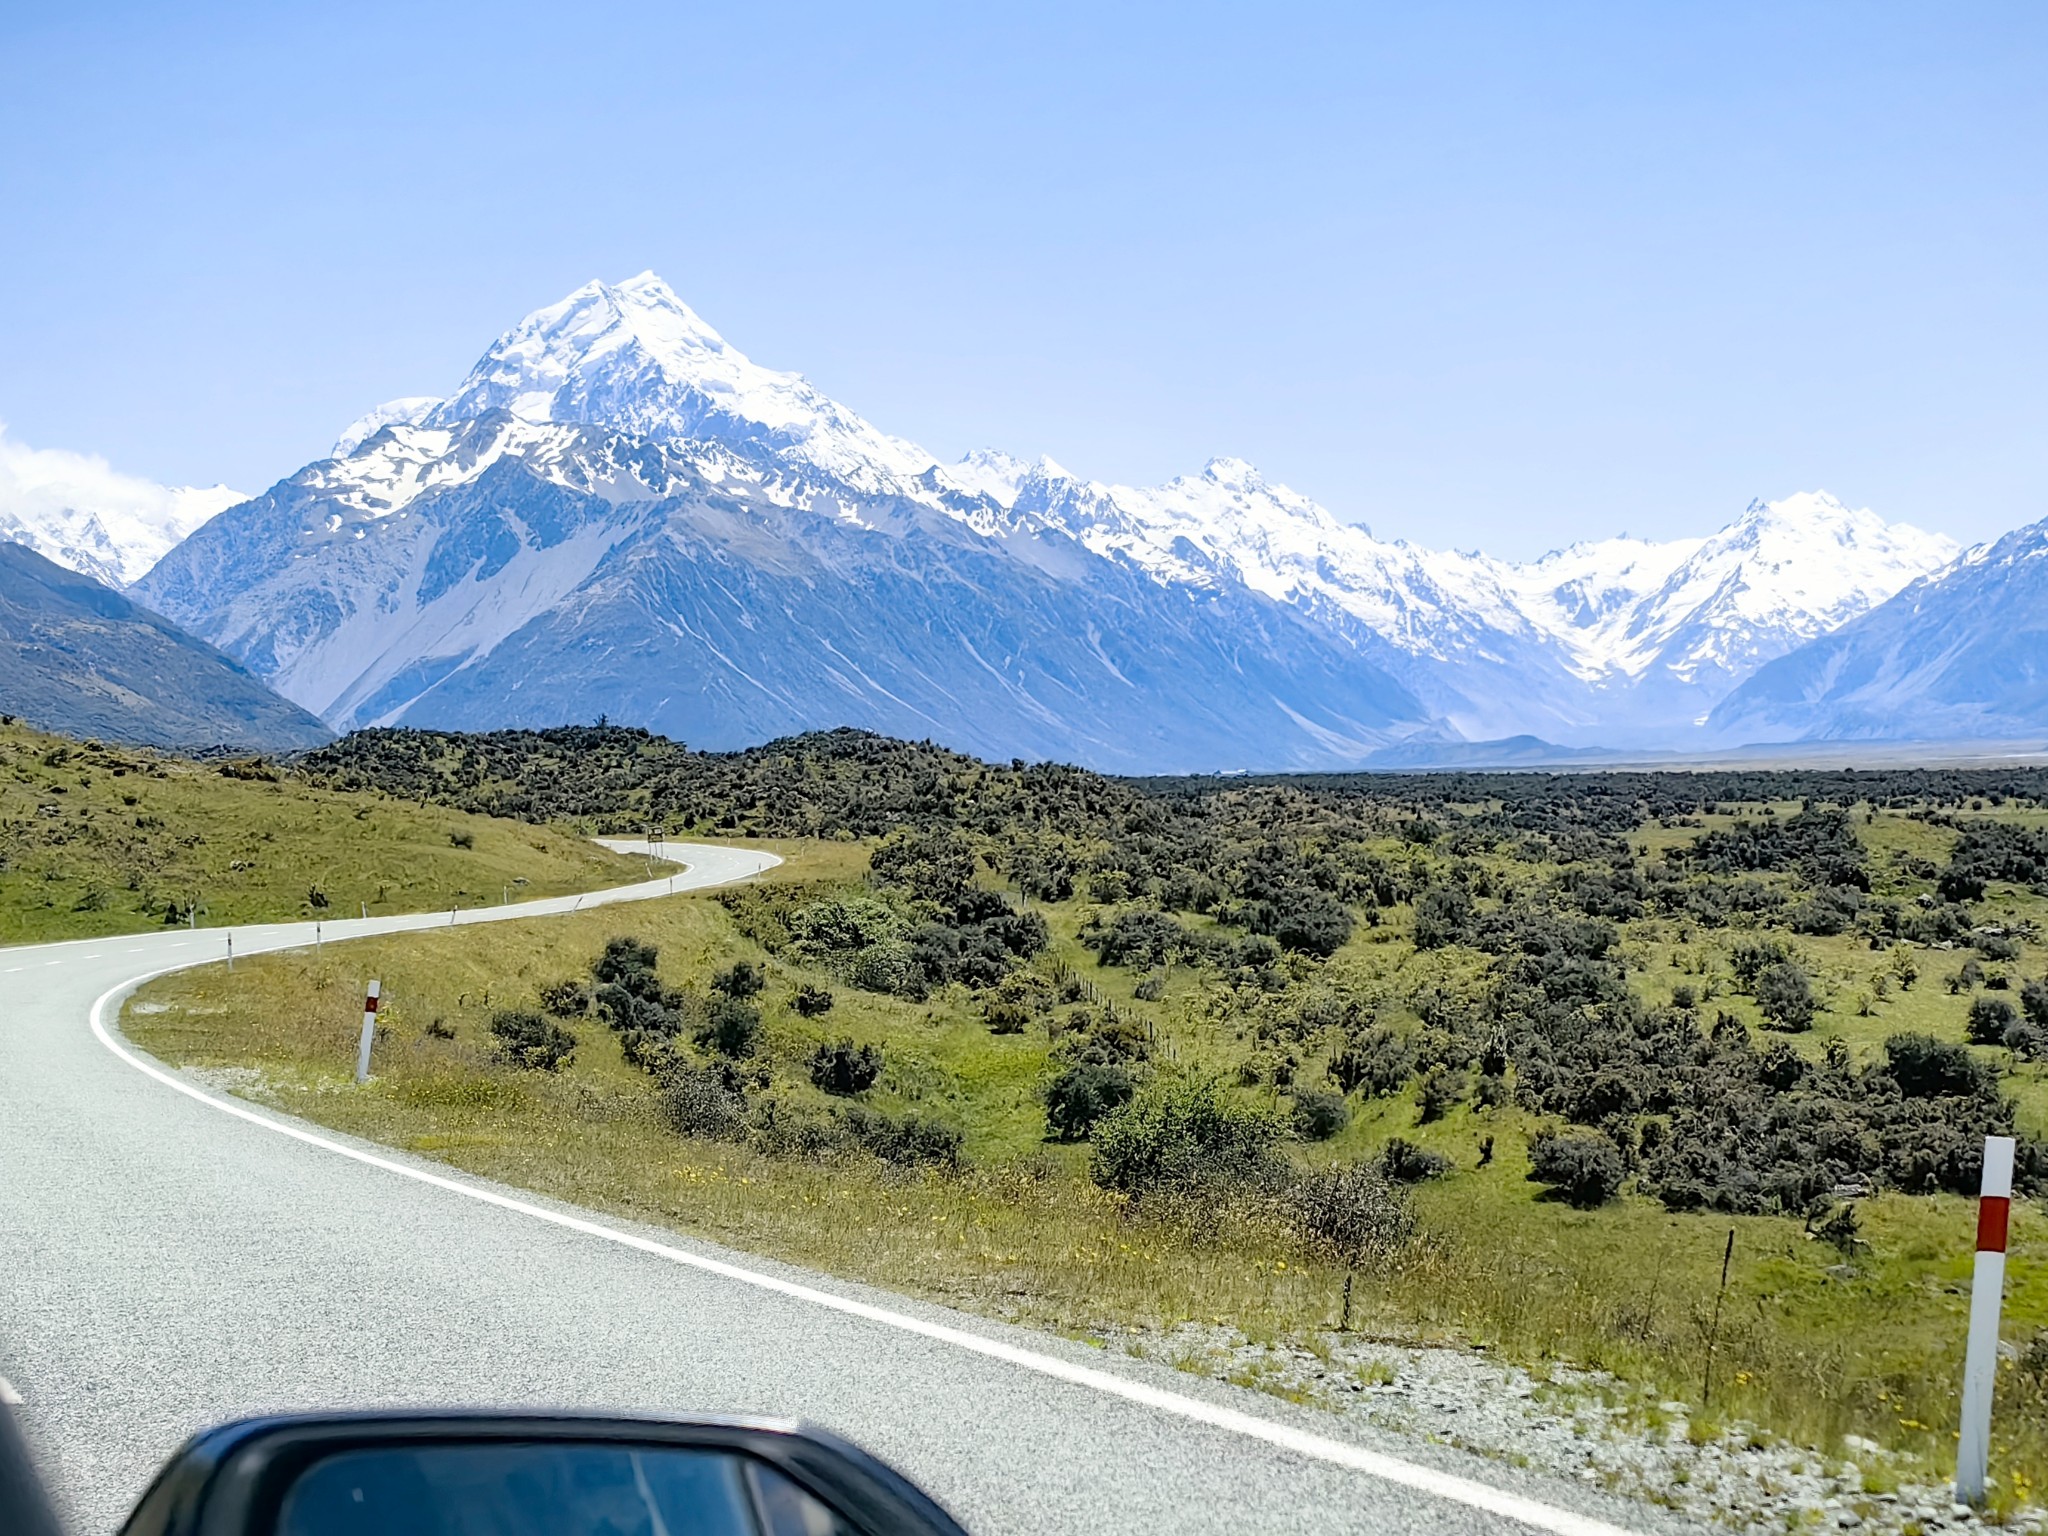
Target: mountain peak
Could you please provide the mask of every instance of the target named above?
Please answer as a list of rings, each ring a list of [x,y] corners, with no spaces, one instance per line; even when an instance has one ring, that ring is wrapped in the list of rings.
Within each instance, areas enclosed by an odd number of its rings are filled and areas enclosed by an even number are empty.
[[[664,440],[704,439],[759,448],[809,463],[865,491],[902,491],[933,465],[933,458],[915,446],[887,436],[792,373],[764,368],[730,345],[654,272],[646,271],[614,285],[595,280],[529,315],[495,341],[454,394],[421,419],[426,426],[449,427],[499,409],[522,419],[597,425]]]
[[[1207,461],[1202,472],[1204,478],[1229,487],[1253,490],[1264,489],[1267,483],[1256,467],[1246,460],[1232,456],[1217,456]]]

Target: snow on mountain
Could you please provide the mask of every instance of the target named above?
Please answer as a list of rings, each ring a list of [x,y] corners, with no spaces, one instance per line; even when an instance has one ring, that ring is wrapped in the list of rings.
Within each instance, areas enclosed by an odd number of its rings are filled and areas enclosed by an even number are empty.
[[[1573,546],[1524,565],[1379,539],[1236,459],[1214,459],[1202,472],[1150,489],[1086,483],[1044,459],[1032,464],[982,449],[944,471],[954,484],[1072,535],[1095,551],[1128,559],[1164,583],[1200,588],[1236,583],[1316,617],[1391,669],[1466,734],[1485,738],[1532,730],[1565,741],[1663,738],[1690,725],[1754,667],[1870,608],[1955,555],[1953,541],[1846,508],[1822,491],[1755,505],[1713,537],[1656,542],[1623,537]]]
[[[1656,667],[1680,682],[1728,686],[1758,665],[1877,606],[1920,577],[1949,564],[1959,551],[1953,540],[1846,507],[1823,490],[1750,505],[1737,521],[1707,539],[1649,546],[1622,540],[1553,556],[1523,570],[1529,612],[1575,645],[1588,668],[1640,679]],[[1605,603],[1594,600],[1583,578],[1548,585],[1580,553],[1603,555]]]
[[[1431,725],[1415,696],[1294,611],[1232,586],[1193,604],[1128,564],[1094,555],[1049,528],[986,536],[958,512],[906,494],[864,496],[763,446],[653,440],[611,428],[525,420],[497,408],[461,425],[383,428],[349,457],[310,465],[190,540],[154,571],[138,592],[339,726],[394,722],[476,729],[611,715],[717,748],[836,723],[948,740],[993,757],[1049,756],[1135,771],[1351,763]]]
[[[416,426],[444,401],[439,396],[407,396],[385,402],[359,417],[338,437],[330,452],[334,458],[350,457],[356,448],[386,426]]]
[[[738,352],[650,272],[618,284],[592,282],[502,334],[451,395],[389,401],[350,425],[330,459],[305,467],[270,496],[290,533],[250,565],[216,539],[207,562],[182,562],[149,585],[158,600],[336,721],[394,717],[458,690],[431,676],[450,655],[471,688],[490,654],[536,624],[567,646],[562,613],[620,552],[647,536],[648,502],[719,498],[801,546],[835,528],[895,541],[834,550],[835,569],[896,549],[892,570],[922,570],[942,587],[969,548],[1017,565],[1013,592],[975,563],[977,601],[1014,601],[1046,579],[1076,592],[1120,590],[1124,572],[1193,607],[1157,610],[1151,624],[1194,610],[1316,650],[1332,643],[1364,680],[1393,680],[1406,702],[1375,694],[1375,724],[1317,725],[1334,760],[1352,760],[1366,739],[1423,729],[1417,701],[1439,734],[1491,740],[1530,732],[1559,743],[1663,744],[1682,737],[1754,668],[1866,611],[1953,556],[1954,545],[1812,492],[1759,504],[1712,537],[1656,542],[1624,537],[1576,545],[1524,564],[1382,539],[1231,457],[1153,488],[1096,483],[1055,464],[982,449],[949,466],[874,427],[794,374],[765,369]],[[518,485],[522,506],[556,508],[530,481],[568,495],[587,534],[559,539],[543,525],[566,512],[531,510],[491,535],[503,551],[479,559],[476,591],[425,575],[470,537],[445,519],[491,486]],[[750,537],[734,542],[721,522],[719,559],[743,548],[752,583],[809,556]],[[379,533],[432,504],[442,507],[430,533]],[[383,592],[374,611],[338,592],[334,572]],[[372,571],[347,551],[369,539],[394,552]],[[1300,627],[1269,629],[1257,604],[1273,604]]]
[[[428,426],[448,426],[502,409],[523,420],[602,425],[657,439],[698,439],[755,444],[823,471],[864,492],[900,492],[934,464],[934,458],[914,445],[885,435],[799,377],[760,366],[732,347],[650,271],[618,284],[588,283],[560,302],[533,312],[494,343],[452,396],[419,419]]]
[[[1710,731],[1730,744],[1792,740],[1869,739],[1953,740],[2048,737],[2048,520],[1979,546],[1862,615],[1763,666],[1724,699],[1709,718]]]
[[[138,579],[169,550],[215,515],[247,497],[227,487],[170,487],[114,470],[102,457],[61,450],[33,448],[7,437],[0,426],[0,542],[23,544],[55,563],[118,589]]]

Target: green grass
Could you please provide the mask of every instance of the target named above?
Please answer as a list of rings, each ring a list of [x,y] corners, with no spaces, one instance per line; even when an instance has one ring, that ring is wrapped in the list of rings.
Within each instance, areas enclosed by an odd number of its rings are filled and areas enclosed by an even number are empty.
[[[40,942],[162,927],[168,907],[198,905],[201,925],[445,909],[591,889],[640,877],[646,866],[598,847],[572,832],[415,804],[372,793],[338,793],[311,787],[288,776],[228,777],[221,766],[43,735],[18,726],[0,726],[0,943]]]
[[[1136,1215],[1085,1179],[1085,1148],[1044,1143],[1037,1091],[1048,1061],[1045,1033],[994,1037],[957,989],[920,1004],[863,994],[760,952],[713,897],[692,894],[624,910],[359,942],[184,973],[150,984],[131,1005],[124,1027],[143,1048],[184,1066],[256,1068],[259,1094],[311,1119],[566,1199],[907,1292],[1083,1337],[1194,1320],[1231,1324],[1252,1339],[1313,1342],[1333,1322],[1343,1279],[1336,1267],[1264,1222],[1230,1215],[1204,1230]],[[1525,1175],[1534,1120],[1518,1111],[1460,1107],[1427,1127],[1404,1094],[1363,1106],[1336,1142],[1300,1150],[1304,1158],[1365,1157],[1396,1133],[1451,1156],[1454,1173],[1418,1192],[1425,1236],[1393,1272],[1360,1283],[1353,1324],[1394,1338],[1485,1345],[1507,1359],[1606,1367],[1653,1399],[1700,1399],[1723,1244],[1736,1231],[1735,1261],[1715,1347],[1712,1415],[1834,1453],[1844,1434],[1867,1435],[1937,1476],[1951,1453],[1974,1220],[1968,1200],[1887,1195],[1859,1205],[1867,1245],[1848,1260],[1788,1219],[1677,1216],[1638,1196],[1586,1213],[1541,1200]],[[558,1076],[514,1073],[493,1063],[486,1026],[491,1009],[531,1004],[541,984],[582,972],[608,936],[625,931],[660,944],[665,981],[703,985],[712,970],[744,956],[767,966],[766,1049],[783,1094],[812,1097],[801,1063],[819,1039],[882,1042],[888,1061],[877,1103],[938,1114],[963,1127],[973,1170],[961,1176],[904,1172],[864,1159],[823,1163],[771,1160],[744,1146],[679,1139],[662,1124],[650,1080],[627,1065],[603,1025],[583,1019],[575,1064]],[[1248,1053],[1246,1002],[1199,973],[1177,967],[1153,1015],[1164,1058],[1222,1067]],[[1398,912],[1380,929],[1362,929],[1331,965],[1356,985],[1468,984],[1482,959],[1457,951],[1415,956]],[[2006,1488],[2036,1485],[2048,1468],[2048,1395],[2039,1379],[2011,1366],[2001,1372],[1994,1468]],[[2005,1336],[2021,1344],[2048,1327],[2048,1227],[2029,1204],[2015,1211]],[[1095,966],[1075,938],[1087,910],[1078,902],[1045,908],[1056,951],[1105,996],[1128,1003],[1136,975]],[[373,1082],[359,1090],[349,1080],[363,981],[376,975],[387,999]],[[862,849],[787,843],[781,878],[850,874]],[[1963,1004],[1927,975],[1898,1011],[1958,1036]],[[795,1017],[786,998],[803,981],[832,986],[838,1005],[818,1021]],[[1837,1011],[1822,1018],[1866,1048],[1899,1022],[1846,1019]],[[1656,963],[1672,947],[1651,922],[1629,936]],[[1816,965],[1875,964],[1815,942]],[[1654,993],[1670,968],[1653,965],[1637,981]],[[1496,1139],[1491,1166],[1476,1166],[1484,1135]]]

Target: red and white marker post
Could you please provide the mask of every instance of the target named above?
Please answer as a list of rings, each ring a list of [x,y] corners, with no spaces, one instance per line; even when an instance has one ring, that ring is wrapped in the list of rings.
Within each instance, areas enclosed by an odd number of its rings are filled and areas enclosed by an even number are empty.
[[[1990,1424],[1995,1383],[2016,1139],[1994,1136],[1986,1138],[1981,1186],[1974,1275],[1960,1419],[1955,1490],[1958,1501],[1976,1506],[1984,1502],[1988,1467]]]
[[[369,1071],[380,993],[380,981],[373,979],[368,984],[355,1080],[360,1085],[366,1081]]]

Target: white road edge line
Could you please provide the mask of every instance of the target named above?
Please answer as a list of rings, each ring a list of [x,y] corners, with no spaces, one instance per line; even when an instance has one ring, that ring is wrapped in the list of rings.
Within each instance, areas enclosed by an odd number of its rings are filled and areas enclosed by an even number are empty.
[[[282,1122],[207,1093],[125,1048],[105,1027],[106,1010],[148,981],[188,967],[174,964],[124,982],[101,995],[92,1006],[89,1025],[101,1044],[130,1067],[217,1111],[341,1157],[489,1205],[771,1293],[949,1345],[1053,1378],[1366,1474],[1427,1495],[1500,1516],[1557,1536],[1640,1536],[1626,1528],[1458,1476],[1097,1369],[701,1255],[397,1162]]]

